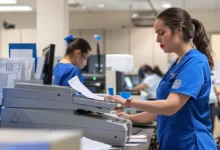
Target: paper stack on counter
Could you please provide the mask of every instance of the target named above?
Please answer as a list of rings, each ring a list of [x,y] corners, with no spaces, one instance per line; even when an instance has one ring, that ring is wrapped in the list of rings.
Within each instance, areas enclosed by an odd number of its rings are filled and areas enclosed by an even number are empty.
[[[81,150],[106,150],[111,148],[113,146],[106,144],[96,141],[92,140],[85,137],[82,137],[81,140]]]
[[[89,98],[97,100],[104,101],[104,97],[101,97],[94,94],[89,90],[82,84],[77,76],[74,77],[68,81],[69,84],[72,88],[81,93],[88,98]]]
[[[128,142],[126,143],[143,143],[147,142],[148,138],[147,139],[147,135],[134,135],[130,136],[130,138]]]

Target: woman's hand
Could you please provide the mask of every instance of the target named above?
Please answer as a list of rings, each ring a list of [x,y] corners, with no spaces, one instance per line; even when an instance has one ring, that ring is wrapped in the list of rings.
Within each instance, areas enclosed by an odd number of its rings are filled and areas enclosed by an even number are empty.
[[[124,117],[130,119],[131,115],[128,114],[124,112],[121,112],[116,114],[120,117]]]
[[[125,99],[118,95],[114,95],[116,96],[109,96],[105,97],[105,100],[111,99],[115,101],[115,102],[120,104],[124,106],[125,106],[126,99]]]

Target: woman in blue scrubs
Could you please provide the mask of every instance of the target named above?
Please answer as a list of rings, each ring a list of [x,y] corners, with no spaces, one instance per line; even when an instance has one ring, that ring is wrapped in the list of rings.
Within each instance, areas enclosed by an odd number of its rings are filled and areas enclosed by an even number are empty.
[[[113,99],[117,102],[126,107],[133,107],[145,111],[145,112],[132,116],[130,119],[136,122],[150,122],[157,119],[157,126],[159,146],[159,150],[216,150],[216,146],[211,133],[211,126],[209,103],[209,96],[211,85],[211,71],[213,68],[212,52],[207,35],[203,26],[198,20],[194,19],[184,10],[180,8],[169,8],[160,13],[155,22],[154,26],[157,37],[157,41],[165,53],[174,53],[179,57],[172,65],[164,76],[159,85],[157,91],[157,100],[155,101],[132,100],[132,97],[126,100],[119,96],[109,96],[105,98]]]
[[[67,46],[64,58],[63,57],[55,67],[53,71],[54,79],[54,85],[66,86],[70,86],[68,82],[69,80],[75,76],[78,76],[79,80],[83,83],[83,77],[81,72],[81,68],[82,69],[86,66],[88,57],[89,57],[91,51],[91,47],[87,41],[81,38],[75,38],[71,35],[65,38],[65,39],[68,45]]]

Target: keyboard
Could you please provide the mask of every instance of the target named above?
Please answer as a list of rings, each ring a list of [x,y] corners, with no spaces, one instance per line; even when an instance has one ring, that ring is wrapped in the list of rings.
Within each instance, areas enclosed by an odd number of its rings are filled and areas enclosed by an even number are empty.
[[[140,132],[141,130],[142,132],[142,128],[137,127],[133,127],[132,130],[132,135],[134,135]]]

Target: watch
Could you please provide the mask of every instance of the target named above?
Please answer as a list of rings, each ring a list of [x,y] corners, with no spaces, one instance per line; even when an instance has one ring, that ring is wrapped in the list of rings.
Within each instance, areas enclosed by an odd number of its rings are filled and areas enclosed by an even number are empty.
[[[127,98],[129,99],[126,99],[125,105],[127,108],[131,108],[131,105],[130,104],[132,100],[132,98]]]

